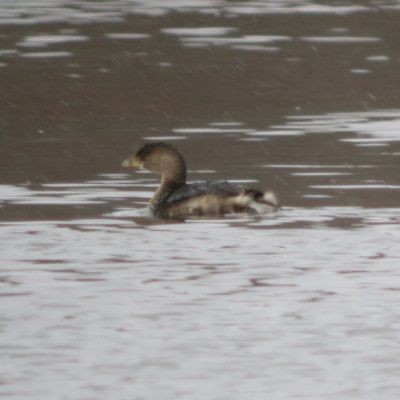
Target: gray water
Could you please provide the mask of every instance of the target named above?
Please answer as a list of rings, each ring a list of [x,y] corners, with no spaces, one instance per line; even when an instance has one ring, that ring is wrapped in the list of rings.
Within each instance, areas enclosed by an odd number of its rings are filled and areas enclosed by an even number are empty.
[[[400,105],[398,84],[400,80],[400,1],[247,1],[187,0],[131,1],[0,0],[0,399],[232,399],[397,399],[400,394],[399,209]],[[272,188],[278,193],[284,208],[273,215],[163,221],[149,215],[146,205],[158,182],[157,175],[122,170],[119,163],[146,141],[165,140],[179,148],[187,160],[190,180],[224,179],[260,188]]]

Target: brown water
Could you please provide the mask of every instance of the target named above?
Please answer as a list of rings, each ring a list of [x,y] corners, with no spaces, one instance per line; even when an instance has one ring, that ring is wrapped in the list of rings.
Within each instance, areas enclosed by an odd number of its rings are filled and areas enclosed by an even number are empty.
[[[9,399],[318,399],[397,399],[400,394],[400,272],[399,223],[400,185],[399,168],[400,146],[400,1],[262,1],[184,0],[132,1],[0,0],[0,244],[0,398]],[[273,216],[242,216],[219,219],[190,219],[183,223],[162,222],[149,216],[145,206],[158,181],[153,174],[127,173],[119,167],[121,160],[147,141],[165,140],[177,145],[187,158],[191,180],[225,179],[277,190],[285,208]]]

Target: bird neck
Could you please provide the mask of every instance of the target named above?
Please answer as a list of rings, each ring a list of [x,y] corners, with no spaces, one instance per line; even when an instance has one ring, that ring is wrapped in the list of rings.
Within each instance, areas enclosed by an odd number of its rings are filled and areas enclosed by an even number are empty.
[[[180,187],[185,185],[185,180],[181,180],[181,182],[178,182],[167,177],[163,175],[159,186],[157,190],[153,196],[150,201],[150,206],[153,211],[161,207],[166,201],[173,191],[174,191]]]
[[[160,158],[157,172],[161,173],[161,182],[157,190],[150,201],[150,207],[154,210],[156,210],[163,206],[173,191],[186,184],[186,165],[184,159],[180,153],[174,149],[174,150],[165,151]]]
[[[176,150],[172,152],[167,152],[162,156],[161,163],[161,169],[162,179],[161,183],[168,186],[174,182],[178,184],[185,184],[186,180],[186,164],[184,159],[180,153]]]

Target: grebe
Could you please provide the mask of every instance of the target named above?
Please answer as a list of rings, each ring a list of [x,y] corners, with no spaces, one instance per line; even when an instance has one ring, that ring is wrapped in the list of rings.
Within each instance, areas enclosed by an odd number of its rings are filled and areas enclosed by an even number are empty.
[[[237,185],[224,181],[210,181],[190,184],[186,183],[186,163],[181,154],[172,146],[162,142],[146,144],[134,155],[122,162],[121,166],[148,170],[162,175],[160,185],[150,201],[150,209],[155,216],[162,218],[176,218],[188,216],[220,216],[233,213],[264,213],[279,209],[279,204],[274,191],[262,191]]]

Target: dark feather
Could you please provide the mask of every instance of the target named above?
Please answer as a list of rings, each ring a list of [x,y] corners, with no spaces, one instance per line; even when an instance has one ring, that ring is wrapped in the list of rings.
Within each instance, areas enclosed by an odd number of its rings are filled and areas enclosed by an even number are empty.
[[[234,196],[238,195],[241,193],[245,193],[245,189],[241,186],[233,185],[228,182],[224,181],[206,181],[197,183],[187,184],[176,189],[165,199],[165,203],[169,205],[183,201],[187,200],[187,199],[206,194],[213,194],[225,197]]]

